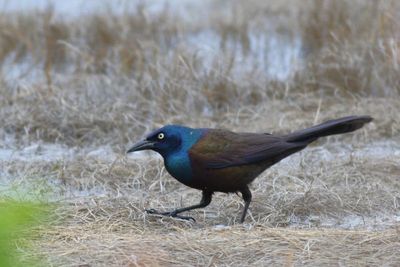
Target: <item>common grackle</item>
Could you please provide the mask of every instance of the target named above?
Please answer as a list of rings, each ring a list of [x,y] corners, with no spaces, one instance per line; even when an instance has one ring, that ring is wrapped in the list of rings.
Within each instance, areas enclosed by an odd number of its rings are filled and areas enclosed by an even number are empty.
[[[237,133],[226,130],[202,128],[195,129],[177,125],[167,125],[149,134],[144,140],[139,142],[129,149],[128,153],[136,151],[149,149],[157,152],[162,155],[167,171],[180,182],[190,187],[202,190],[202,198],[199,204],[174,210],[169,212],[159,212],[153,209],[147,210],[148,213],[157,214],[190,220],[192,217],[182,216],[178,214],[190,210],[206,207],[211,201],[214,192],[240,192],[245,203],[240,222],[244,221],[252,196],[248,186],[254,179],[266,169],[286,157],[305,148],[309,144],[320,137],[351,132],[357,130],[373,119],[369,116],[350,116],[324,122],[321,124],[285,135],[274,135],[266,133]]]

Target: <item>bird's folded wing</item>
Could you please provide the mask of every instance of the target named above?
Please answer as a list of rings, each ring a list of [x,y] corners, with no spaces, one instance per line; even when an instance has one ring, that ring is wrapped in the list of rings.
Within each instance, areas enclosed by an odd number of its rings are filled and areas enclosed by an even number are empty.
[[[265,134],[243,133],[236,133],[220,130],[210,130],[190,151],[191,157],[206,168],[211,169],[218,169],[256,163],[270,159],[271,161],[280,160],[287,152],[292,151],[299,147],[299,144],[285,142],[282,138],[273,135]]]

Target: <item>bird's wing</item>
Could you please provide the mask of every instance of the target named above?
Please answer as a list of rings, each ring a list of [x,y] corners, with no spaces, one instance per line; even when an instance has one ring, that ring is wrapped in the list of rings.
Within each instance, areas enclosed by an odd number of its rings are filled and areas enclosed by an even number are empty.
[[[190,156],[198,163],[202,164],[205,168],[212,169],[218,169],[235,166],[257,163],[268,160],[274,163],[289,155],[303,147],[299,144],[285,142],[281,137],[268,134],[242,133],[234,133],[229,131],[219,130],[209,130],[206,135],[201,138],[190,150]]]

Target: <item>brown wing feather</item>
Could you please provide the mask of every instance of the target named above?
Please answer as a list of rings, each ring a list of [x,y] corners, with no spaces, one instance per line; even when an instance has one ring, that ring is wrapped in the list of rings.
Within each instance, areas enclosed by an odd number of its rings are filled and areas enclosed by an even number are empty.
[[[216,130],[212,129],[190,150],[190,156],[196,158],[197,162],[202,162],[204,167],[208,169],[218,169],[236,166],[259,163],[265,161],[271,161],[271,165],[277,162],[287,156],[305,147],[305,145],[297,143],[289,143],[280,137],[268,134],[244,133],[238,133],[222,130]]]

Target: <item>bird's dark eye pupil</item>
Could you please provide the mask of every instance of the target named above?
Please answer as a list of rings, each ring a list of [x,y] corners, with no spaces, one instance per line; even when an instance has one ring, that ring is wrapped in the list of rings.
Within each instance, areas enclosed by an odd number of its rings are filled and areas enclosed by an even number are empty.
[[[164,138],[164,134],[163,133],[159,133],[158,135],[158,139],[162,140]]]

